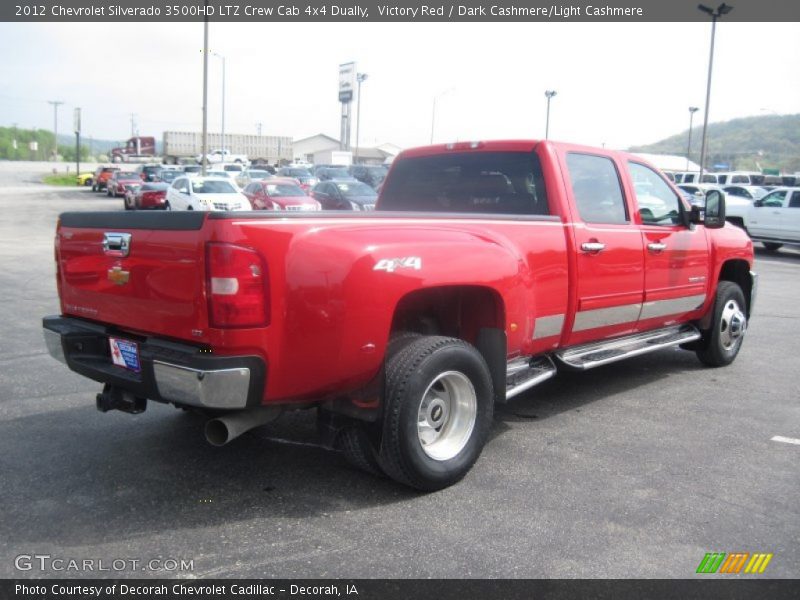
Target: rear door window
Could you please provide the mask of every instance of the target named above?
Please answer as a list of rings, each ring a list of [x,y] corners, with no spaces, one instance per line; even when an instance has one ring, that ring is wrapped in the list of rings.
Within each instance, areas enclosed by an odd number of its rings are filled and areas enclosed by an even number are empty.
[[[378,204],[380,210],[391,211],[446,212],[461,213],[533,215],[550,215],[542,171],[538,157],[530,152],[492,152],[470,151],[409,158],[398,161],[394,166],[391,175],[385,181]]]
[[[618,172],[612,160],[608,157],[577,153],[568,153],[566,160],[574,199],[581,219],[586,223],[609,224],[626,224],[629,220]]]

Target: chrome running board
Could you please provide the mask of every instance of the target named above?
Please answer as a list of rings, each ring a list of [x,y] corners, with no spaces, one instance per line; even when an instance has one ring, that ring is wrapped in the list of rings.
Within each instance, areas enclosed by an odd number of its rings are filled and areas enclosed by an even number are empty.
[[[571,348],[555,353],[555,356],[569,368],[580,370],[585,370],[643,354],[701,339],[701,332],[693,325],[684,324],[601,342],[597,342]]]
[[[518,358],[508,362],[507,366],[506,383],[506,400],[510,399],[519,394],[552,377],[556,374],[557,370],[552,360],[549,356],[534,357],[536,358],[526,357]]]

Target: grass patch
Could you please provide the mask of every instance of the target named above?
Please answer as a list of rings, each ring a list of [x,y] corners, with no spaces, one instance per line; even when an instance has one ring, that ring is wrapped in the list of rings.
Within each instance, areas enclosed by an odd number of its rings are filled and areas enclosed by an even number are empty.
[[[63,186],[77,186],[75,174],[50,174],[43,177],[43,183],[50,185]]]

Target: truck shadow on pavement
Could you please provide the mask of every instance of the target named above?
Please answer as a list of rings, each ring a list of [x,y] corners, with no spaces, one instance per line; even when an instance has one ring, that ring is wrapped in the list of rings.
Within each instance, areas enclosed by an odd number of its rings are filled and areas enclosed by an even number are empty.
[[[568,411],[577,410],[590,403],[599,402],[616,394],[654,385],[660,380],[681,374],[705,370],[693,352],[672,349],[657,352],[582,372],[560,371],[556,376],[504,405],[497,405],[495,412],[495,423],[505,423],[548,418]]]

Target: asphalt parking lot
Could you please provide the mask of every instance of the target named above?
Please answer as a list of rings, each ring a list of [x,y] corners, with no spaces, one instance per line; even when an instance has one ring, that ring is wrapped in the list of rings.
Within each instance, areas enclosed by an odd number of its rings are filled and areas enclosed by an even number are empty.
[[[0,162],[0,506],[0,577],[79,576],[445,578],[693,577],[706,552],[762,552],[775,554],[763,577],[800,577],[800,446],[771,440],[776,436],[800,439],[800,385],[797,341],[800,336],[800,253],[791,249],[770,255],[758,246],[756,267],[761,277],[756,312],[738,360],[727,369],[707,370],[688,351],[668,350],[580,374],[563,374],[498,409],[492,436],[476,466],[459,485],[425,496],[351,469],[338,454],[317,444],[313,413],[292,413],[219,449],[204,442],[200,418],[153,402],[142,415],[97,412],[93,402],[100,385],[74,374],[47,355],[41,335],[41,316],[58,313],[52,243],[57,214],[66,210],[122,210],[122,202],[86,190],[43,186],[35,167],[23,172]],[[142,561],[111,571],[62,571],[34,562],[30,570],[17,570],[20,555],[48,555],[55,559]],[[163,571],[141,567],[151,560],[193,560],[192,569]]]

